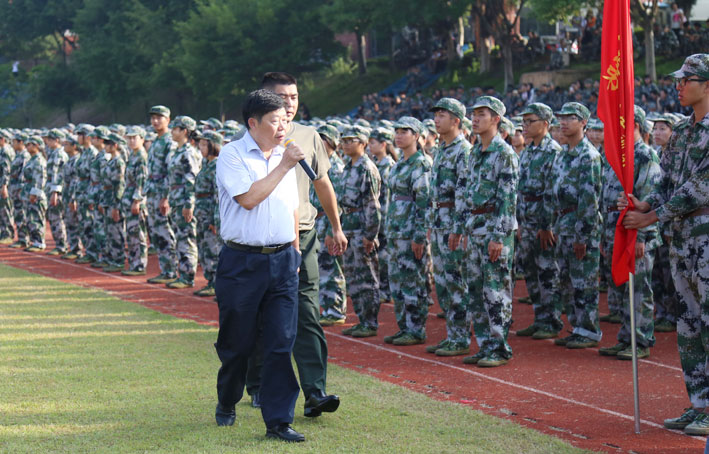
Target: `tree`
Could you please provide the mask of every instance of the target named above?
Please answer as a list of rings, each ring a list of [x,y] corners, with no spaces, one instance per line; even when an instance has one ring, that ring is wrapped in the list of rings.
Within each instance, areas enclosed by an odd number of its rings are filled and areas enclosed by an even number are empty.
[[[75,103],[85,97],[88,93],[73,65],[58,65],[48,66],[38,67],[37,81],[39,85],[38,92],[39,98],[42,103],[51,107],[61,108],[65,110],[68,122],[72,122],[72,109]]]
[[[650,76],[653,81],[657,81],[656,68],[655,47],[654,26],[659,8],[659,4],[658,0],[652,0],[650,5],[645,5],[639,0],[631,0],[632,11],[640,17],[643,25],[645,53],[645,63],[646,75]]]
[[[356,37],[356,46],[359,75],[367,74],[366,41],[366,35],[371,31],[375,24],[376,13],[381,10],[384,3],[379,0],[361,0],[356,2],[352,2],[348,0],[333,0],[331,3],[323,8],[323,16],[334,32],[354,32]]]

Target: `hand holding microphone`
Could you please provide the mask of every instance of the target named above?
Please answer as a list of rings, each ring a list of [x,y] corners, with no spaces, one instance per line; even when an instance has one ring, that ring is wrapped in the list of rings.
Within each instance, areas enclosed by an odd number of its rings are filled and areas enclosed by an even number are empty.
[[[293,159],[294,161],[299,163],[302,168],[311,180],[315,180],[316,176],[313,170],[305,160],[305,154],[297,144],[291,139],[287,139],[284,144],[286,148],[286,150],[284,154],[284,158]]]

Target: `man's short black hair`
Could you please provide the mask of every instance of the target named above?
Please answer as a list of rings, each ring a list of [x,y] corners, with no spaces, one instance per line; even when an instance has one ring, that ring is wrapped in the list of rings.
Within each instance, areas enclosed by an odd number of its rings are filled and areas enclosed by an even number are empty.
[[[269,90],[260,89],[249,93],[243,105],[242,111],[243,120],[248,130],[250,128],[248,121],[250,118],[254,118],[260,122],[264,115],[285,107],[284,102],[280,96]]]
[[[297,85],[297,81],[295,77],[287,73],[283,72],[268,72],[264,74],[261,83],[261,89],[271,89],[277,85]]]

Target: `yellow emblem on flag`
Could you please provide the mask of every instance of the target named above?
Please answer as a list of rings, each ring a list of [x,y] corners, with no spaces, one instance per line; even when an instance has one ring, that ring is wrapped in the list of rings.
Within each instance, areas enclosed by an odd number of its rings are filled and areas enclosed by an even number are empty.
[[[618,89],[619,83],[618,79],[620,76],[621,53],[619,49],[617,56],[612,60],[615,62],[615,68],[613,65],[609,65],[607,71],[607,75],[601,76],[608,81],[607,89],[614,91]]]

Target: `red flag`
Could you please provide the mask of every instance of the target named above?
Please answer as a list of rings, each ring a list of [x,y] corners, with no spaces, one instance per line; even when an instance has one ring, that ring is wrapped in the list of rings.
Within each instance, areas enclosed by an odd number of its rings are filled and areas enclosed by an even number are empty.
[[[604,144],[606,157],[619,179],[626,194],[632,193],[634,180],[634,80],[632,34],[630,22],[630,0],[606,0],[604,4],[602,29],[601,84],[598,103],[598,116],[604,123]],[[635,272],[635,244],[637,236],[637,230],[627,230],[621,225],[626,211],[633,208],[629,200],[629,207],[620,214],[615,233],[612,263],[612,275],[617,286],[629,280],[629,273]]]

